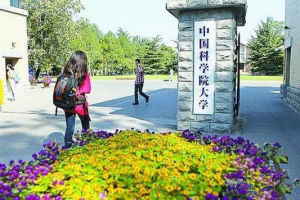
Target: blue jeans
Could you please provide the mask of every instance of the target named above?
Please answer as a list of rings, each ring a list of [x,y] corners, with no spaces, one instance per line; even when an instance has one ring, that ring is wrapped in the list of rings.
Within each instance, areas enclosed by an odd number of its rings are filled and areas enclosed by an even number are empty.
[[[65,112],[66,123],[65,140],[65,145],[68,149],[69,148],[72,146],[72,140],[74,132],[75,124],[75,122],[76,114],[68,112]],[[85,116],[80,116],[79,114],[80,121],[81,119],[82,129],[84,130],[88,130],[90,127],[90,120],[89,115]]]

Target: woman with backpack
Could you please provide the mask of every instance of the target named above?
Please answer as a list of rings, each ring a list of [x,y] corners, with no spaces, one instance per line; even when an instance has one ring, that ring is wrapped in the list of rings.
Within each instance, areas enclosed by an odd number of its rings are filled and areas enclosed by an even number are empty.
[[[81,51],[76,51],[72,55],[64,68],[62,76],[65,77],[74,77],[77,83],[77,88],[74,90],[76,98],[80,103],[77,102],[75,108],[71,110],[64,110],[65,114],[66,123],[65,142],[65,146],[69,149],[72,145],[72,140],[74,132],[76,115],[78,115],[81,121],[83,131],[84,130],[88,130],[90,127],[90,118],[88,110],[88,103],[86,100],[85,95],[91,92],[91,85],[90,76],[88,72],[88,66],[87,57],[85,53]]]

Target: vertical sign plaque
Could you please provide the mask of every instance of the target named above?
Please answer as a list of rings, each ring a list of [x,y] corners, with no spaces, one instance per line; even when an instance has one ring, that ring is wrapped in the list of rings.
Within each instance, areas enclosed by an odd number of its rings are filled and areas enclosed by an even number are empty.
[[[193,114],[201,114],[205,115],[214,114],[214,90],[215,92],[214,83],[214,79],[216,60],[216,21],[199,21],[194,23],[194,85]]]

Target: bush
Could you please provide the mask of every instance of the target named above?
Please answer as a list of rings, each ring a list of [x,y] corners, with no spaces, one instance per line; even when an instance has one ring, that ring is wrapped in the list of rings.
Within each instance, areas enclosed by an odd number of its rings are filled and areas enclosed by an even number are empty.
[[[263,147],[259,147],[242,138],[234,139],[228,136],[203,136],[186,131],[182,133],[171,133],[155,134],[148,131],[143,133],[131,130],[121,131],[117,130],[114,134],[103,131],[96,132],[86,131],[77,135],[72,149],[67,150],[52,142],[44,145],[45,149],[33,155],[34,161],[27,163],[20,161],[16,163],[12,161],[8,167],[2,164],[0,168],[0,199],[6,197],[13,197],[17,199],[113,199],[222,199],[276,199],[293,188],[299,181],[288,185],[284,183],[287,178],[286,172],[275,172],[279,162],[287,162],[286,157],[278,156],[280,144],[271,145],[267,144]]]

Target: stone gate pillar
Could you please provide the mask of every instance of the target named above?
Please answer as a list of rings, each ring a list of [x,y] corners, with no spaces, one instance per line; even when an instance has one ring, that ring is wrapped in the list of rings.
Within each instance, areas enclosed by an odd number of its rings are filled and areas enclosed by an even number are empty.
[[[199,129],[206,133],[230,133],[233,127],[234,119],[233,111],[235,99],[235,85],[236,79],[235,75],[236,67],[236,44],[237,26],[243,26],[245,23],[247,0],[167,0],[167,10],[179,20],[178,51],[179,64],[178,71],[178,130],[190,129],[194,130]]]

